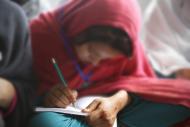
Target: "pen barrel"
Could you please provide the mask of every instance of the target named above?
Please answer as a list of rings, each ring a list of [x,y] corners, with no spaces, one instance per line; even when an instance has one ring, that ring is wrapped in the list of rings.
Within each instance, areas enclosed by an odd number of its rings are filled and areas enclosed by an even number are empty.
[[[65,82],[63,75],[62,77],[62,73],[57,64],[53,64],[55,69],[56,69],[56,71],[61,81],[66,88],[67,86],[66,80]]]

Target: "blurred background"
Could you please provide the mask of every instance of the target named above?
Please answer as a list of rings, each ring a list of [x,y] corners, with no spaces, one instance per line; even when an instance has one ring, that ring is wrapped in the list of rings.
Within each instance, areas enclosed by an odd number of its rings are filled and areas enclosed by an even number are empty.
[[[18,2],[23,5],[23,7],[30,19],[34,17],[40,13],[40,12],[44,12],[48,10],[50,10],[61,4],[64,4],[70,0],[17,0],[22,2]],[[149,4],[150,2],[150,0],[138,0],[140,4],[143,11],[144,11]],[[154,1],[156,0],[151,0]]]

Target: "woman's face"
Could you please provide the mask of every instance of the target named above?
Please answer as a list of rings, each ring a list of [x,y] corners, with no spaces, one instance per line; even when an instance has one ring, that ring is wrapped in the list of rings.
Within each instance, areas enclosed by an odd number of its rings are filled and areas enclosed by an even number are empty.
[[[113,48],[107,44],[99,42],[93,41],[95,42],[87,42],[83,44],[79,45],[74,45],[77,56],[81,62],[86,63],[93,64],[94,66],[98,65],[98,63],[102,60],[113,58],[117,56],[121,55],[123,54],[119,51]]]

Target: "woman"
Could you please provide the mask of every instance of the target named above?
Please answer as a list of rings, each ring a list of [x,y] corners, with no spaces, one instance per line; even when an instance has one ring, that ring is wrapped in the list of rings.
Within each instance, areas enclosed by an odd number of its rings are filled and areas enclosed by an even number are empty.
[[[4,122],[5,127],[25,127],[29,116],[31,112],[30,97],[34,84],[31,71],[32,65],[32,60],[29,33],[27,25],[25,16],[21,9],[15,4],[9,1],[5,0],[0,0],[0,120],[0,126],[2,127]]]
[[[42,15],[31,22],[32,37],[32,41],[34,57],[34,65],[40,80],[40,84],[38,94],[42,97],[41,104],[50,107],[65,107],[75,101],[79,97],[91,95],[100,95],[105,96],[93,101],[83,112],[89,113],[89,116],[84,120],[75,116],[71,116],[50,112],[37,114],[31,121],[30,127],[44,126],[48,127],[52,126],[55,127],[59,126],[70,127],[84,127],[88,126],[97,127],[108,127],[112,126],[117,116],[118,120],[118,126],[153,127],[165,127],[170,126],[189,117],[190,111],[188,107],[190,107],[190,96],[188,92],[190,88],[188,80],[175,80],[167,79],[163,80],[157,79],[145,56],[139,41],[140,21],[140,14],[138,5],[135,0],[77,0],[71,0],[68,4],[48,13]],[[63,74],[68,83],[68,87],[64,87],[60,85],[58,77],[51,63],[51,58],[56,58]]]

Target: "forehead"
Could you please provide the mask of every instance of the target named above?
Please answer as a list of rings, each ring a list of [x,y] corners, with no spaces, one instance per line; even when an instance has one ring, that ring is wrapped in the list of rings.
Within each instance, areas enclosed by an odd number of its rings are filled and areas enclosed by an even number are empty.
[[[88,43],[84,43],[86,44],[90,46],[90,47],[103,48],[112,48],[110,45],[105,42],[101,41],[91,41]]]
[[[95,41],[89,43],[85,43],[90,46],[88,47],[93,50],[95,50],[99,52],[108,52],[119,51],[117,49],[106,43],[99,42]]]

